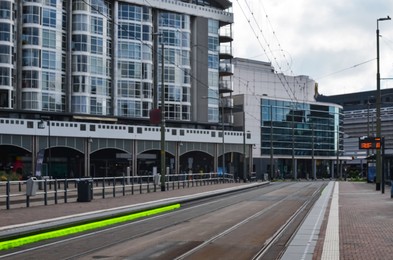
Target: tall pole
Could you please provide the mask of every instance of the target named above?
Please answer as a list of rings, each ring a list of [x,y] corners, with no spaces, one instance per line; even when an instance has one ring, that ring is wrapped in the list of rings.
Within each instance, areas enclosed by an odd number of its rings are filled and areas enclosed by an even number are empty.
[[[273,117],[272,105],[270,105],[270,178],[273,178],[273,162],[274,164],[273,155],[273,122],[272,115]]]
[[[296,180],[297,180],[297,169],[294,168],[297,168],[295,161],[295,146],[294,127],[294,109],[292,112],[292,163],[293,179]]]
[[[50,176],[51,168],[51,160],[52,162],[51,155],[51,123],[49,118],[48,120],[48,150],[49,148],[48,152],[49,154],[48,171],[48,176]]]
[[[247,176],[246,171],[247,167],[246,162],[246,132],[245,121],[246,123],[245,116],[245,107],[243,104],[243,179],[245,183],[247,180]]]
[[[376,32],[377,42],[377,82],[376,99],[377,97],[376,104],[376,135],[378,138],[382,138],[381,129],[381,100],[380,79],[380,74],[379,53],[379,21],[384,21],[392,19],[388,16],[385,18],[381,18],[377,19],[377,28]],[[376,153],[376,190],[380,190],[381,189],[381,178],[382,180],[382,186],[385,186],[384,185],[383,180],[384,180],[382,170],[382,163],[381,150],[377,148]],[[383,187],[381,191],[384,193],[384,187]]]
[[[219,101],[221,108],[221,115],[222,133],[222,168],[222,174],[223,182],[225,179],[225,142],[224,135],[225,137],[224,122],[224,108],[223,99],[224,98],[220,97]]]
[[[165,181],[166,177],[165,176],[166,167],[165,158],[166,160],[165,153],[165,88],[164,79],[165,81],[164,72],[164,45],[162,42],[161,47],[161,67],[162,71],[161,73],[162,75],[161,80],[161,191],[165,191]]]

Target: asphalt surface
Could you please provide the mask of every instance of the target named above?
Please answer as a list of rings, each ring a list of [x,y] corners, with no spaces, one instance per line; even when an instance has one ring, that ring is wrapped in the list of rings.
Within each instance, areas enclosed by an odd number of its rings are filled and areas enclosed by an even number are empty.
[[[375,189],[375,184],[355,182],[332,181],[321,195],[320,201],[316,203],[313,209],[315,213],[310,213],[309,219],[306,219],[291,243],[290,248],[303,252],[303,254],[291,255],[292,259],[392,259],[393,253],[393,201],[390,186],[386,186],[384,195]],[[5,210],[1,210],[0,236],[3,240],[14,235],[27,233],[33,230],[41,229],[94,219],[122,213],[143,210],[173,203],[179,203],[201,197],[206,197],[239,189],[249,188],[265,184],[260,183],[235,183],[208,185],[168,191],[101,199],[94,199],[90,202],[79,202]],[[296,244],[296,236],[300,237],[305,246]],[[315,221],[312,229],[307,228],[308,223]],[[311,218],[318,218],[319,228],[316,221]],[[307,237],[301,231],[306,229]],[[292,252],[287,251],[287,256]]]

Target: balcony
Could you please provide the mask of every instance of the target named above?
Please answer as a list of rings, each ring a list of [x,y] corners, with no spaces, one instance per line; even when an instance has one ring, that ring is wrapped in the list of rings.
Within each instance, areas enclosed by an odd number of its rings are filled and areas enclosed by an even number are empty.
[[[219,54],[219,58],[222,59],[231,59],[233,58],[232,51],[232,46],[228,45],[220,45]]]
[[[231,110],[234,106],[234,102],[233,98],[227,97],[225,97],[221,99],[221,103],[220,105],[225,108],[231,108]]]
[[[233,81],[231,79],[227,80],[222,79],[221,81],[220,79],[219,86],[219,92],[222,93],[228,93],[233,92]]]
[[[228,42],[232,42],[233,40],[233,34],[232,27],[231,25],[227,25],[222,27],[219,29],[219,37],[220,43]]]
[[[228,62],[228,60],[223,61],[225,62],[220,62],[219,71],[220,76],[230,76],[234,74],[234,65],[230,62]]]
[[[230,114],[231,115],[227,114],[229,115],[224,115],[224,123],[226,124],[233,125],[234,121],[234,115]]]

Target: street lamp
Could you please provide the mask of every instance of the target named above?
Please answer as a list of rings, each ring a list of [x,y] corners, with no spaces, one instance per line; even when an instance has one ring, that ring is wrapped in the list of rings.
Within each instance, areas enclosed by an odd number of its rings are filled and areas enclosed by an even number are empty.
[[[380,138],[381,138],[381,100],[380,79],[380,75],[379,52],[379,21],[383,21],[390,20],[392,19],[388,16],[385,18],[381,18],[377,19],[377,28],[376,32],[377,42],[377,83],[376,98],[377,96],[376,105],[376,136]],[[376,154],[376,168],[377,172],[376,177],[376,190],[380,190],[381,188],[381,192],[384,193],[384,177],[382,173],[382,162],[381,153],[380,149],[377,149]],[[381,187],[381,183],[382,185],[382,190]]]
[[[47,138],[48,150],[47,169],[47,175],[50,176],[51,166],[51,135],[50,124],[50,120],[44,121],[42,118],[38,125],[38,128],[43,129],[45,128],[45,124],[47,121],[48,129],[48,134]]]
[[[165,170],[166,172],[165,161],[166,158],[165,153],[165,130],[166,132],[165,125],[165,87],[164,80],[165,82],[164,60],[165,62],[164,55],[164,43],[162,43],[161,46],[161,76],[161,191],[165,191]]]

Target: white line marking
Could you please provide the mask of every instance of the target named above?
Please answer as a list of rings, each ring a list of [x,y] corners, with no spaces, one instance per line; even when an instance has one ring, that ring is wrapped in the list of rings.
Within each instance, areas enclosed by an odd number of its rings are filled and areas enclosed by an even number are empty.
[[[340,258],[339,225],[339,209],[338,205],[339,195],[339,184],[340,183],[336,182],[335,188],[333,193],[327,225],[321,260],[339,260]]]

